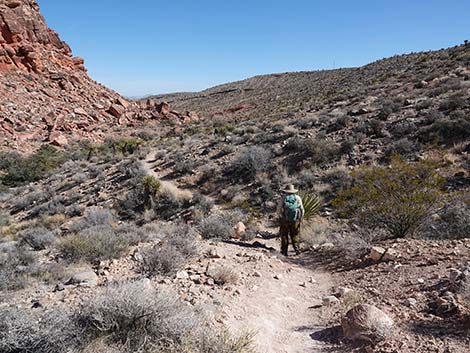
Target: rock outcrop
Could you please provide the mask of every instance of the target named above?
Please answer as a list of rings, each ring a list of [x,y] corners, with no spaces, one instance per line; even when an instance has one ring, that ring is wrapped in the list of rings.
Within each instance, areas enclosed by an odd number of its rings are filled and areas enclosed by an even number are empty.
[[[122,126],[134,126],[142,124],[147,120],[167,119],[181,125],[199,118],[192,113],[181,114],[171,110],[167,104],[159,104],[152,100],[140,103],[128,101],[115,92],[90,79],[86,71],[83,58],[72,56],[71,48],[62,40],[56,32],[48,28],[35,0],[0,0],[0,149],[10,149],[27,152],[46,142],[59,146],[63,146],[76,139],[88,139],[94,142],[102,141],[112,128]]]

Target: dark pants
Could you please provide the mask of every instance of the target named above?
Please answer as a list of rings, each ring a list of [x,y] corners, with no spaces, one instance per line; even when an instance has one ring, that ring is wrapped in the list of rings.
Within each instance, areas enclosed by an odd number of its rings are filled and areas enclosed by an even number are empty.
[[[286,256],[288,255],[289,236],[296,254],[300,253],[299,245],[300,241],[299,233],[300,231],[300,221],[294,221],[296,222],[291,221],[281,220],[280,230],[281,242],[281,253]]]

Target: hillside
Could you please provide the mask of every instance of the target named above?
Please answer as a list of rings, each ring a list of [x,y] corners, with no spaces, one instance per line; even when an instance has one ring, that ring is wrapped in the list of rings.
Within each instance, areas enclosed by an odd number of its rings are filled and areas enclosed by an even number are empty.
[[[70,49],[46,25],[34,0],[0,0],[0,59],[0,248],[0,353],[281,353],[429,353],[463,353],[470,350],[470,193],[470,46],[462,45],[438,51],[397,56],[361,68],[260,76],[194,93],[180,93],[131,102],[88,78],[81,59],[73,58]],[[287,183],[299,188],[308,210],[302,223],[300,253],[281,256],[277,207]]]
[[[426,87],[433,88],[441,85],[442,80],[446,80],[448,75],[459,69],[463,69],[469,66],[468,47],[458,46],[453,48],[390,57],[358,68],[305,72],[282,73],[258,76],[236,82],[221,85],[196,93],[183,93],[155,96],[155,98],[167,101],[180,110],[191,109],[205,115],[231,115],[237,111],[240,116],[247,115],[257,117],[274,117],[281,118],[287,114],[317,111],[326,105],[332,105],[352,99],[356,100],[365,99],[369,96],[386,97],[391,93],[399,94],[398,88],[412,90],[417,86],[425,91],[415,91],[421,93],[426,92]],[[468,71],[463,70],[462,75],[468,77]]]
[[[191,120],[188,114],[171,113],[168,107],[162,112],[154,102],[139,104],[127,100],[115,92],[92,80],[87,74],[83,58],[72,56],[72,51],[68,45],[62,41],[57,33],[48,28],[36,2],[32,0],[0,0],[0,150],[16,150],[20,152],[28,152],[38,148],[44,141],[62,147],[76,140],[85,139],[95,142],[103,142],[108,135],[122,127],[142,126],[145,121],[164,119],[172,119],[178,121]]]

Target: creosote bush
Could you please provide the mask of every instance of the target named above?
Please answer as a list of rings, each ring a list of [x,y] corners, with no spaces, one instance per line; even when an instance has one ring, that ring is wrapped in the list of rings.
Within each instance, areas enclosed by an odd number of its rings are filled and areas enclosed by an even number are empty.
[[[376,166],[362,169],[354,173],[354,186],[340,193],[333,203],[342,215],[354,217],[366,227],[386,229],[392,237],[397,238],[412,234],[428,215],[433,208],[437,207],[442,197],[441,188],[443,180],[437,173],[435,164],[428,161],[421,161],[414,163],[409,163],[399,157],[394,156],[389,167]]]
[[[57,168],[65,161],[66,156],[51,145],[43,145],[40,149],[33,154],[29,156],[24,157],[16,153],[0,153],[0,183],[10,187],[14,187],[41,180],[46,177],[48,173]]]

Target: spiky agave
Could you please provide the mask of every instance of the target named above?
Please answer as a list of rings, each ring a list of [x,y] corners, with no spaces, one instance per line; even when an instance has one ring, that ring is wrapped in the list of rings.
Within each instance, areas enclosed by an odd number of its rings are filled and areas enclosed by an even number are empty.
[[[321,198],[315,194],[307,192],[304,192],[300,194],[305,211],[303,219],[307,223],[312,220],[313,216],[318,212],[322,205],[321,202]]]

